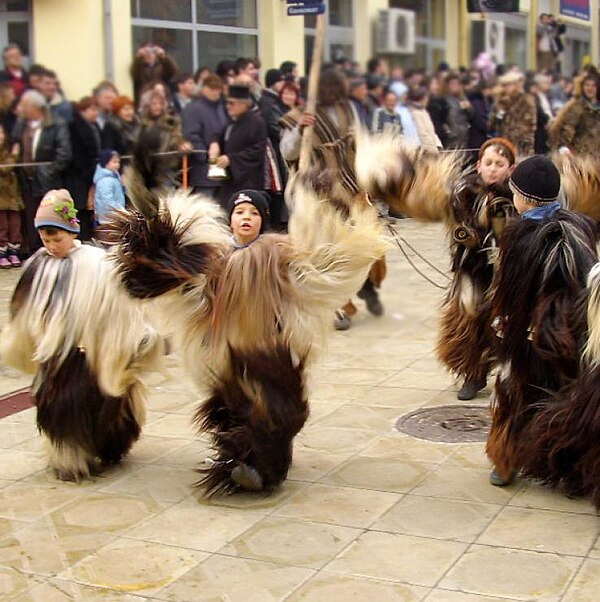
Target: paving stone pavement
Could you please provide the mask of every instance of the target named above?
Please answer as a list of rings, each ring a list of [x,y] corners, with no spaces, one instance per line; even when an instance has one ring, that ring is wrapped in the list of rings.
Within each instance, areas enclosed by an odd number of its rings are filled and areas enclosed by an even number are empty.
[[[488,465],[482,443],[452,444],[428,442],[397,433],[393,425],[400,416],[418,408],[456,403],[456,385],[435,360],[436,321],[443,292],[422,280],[397,249],[389,254],[389,274],[381,294],[387,313],[379,319],[366,314],[363,303],[351,331],[333,333],[322,362],[312,374],[311,418],[295,442],[294,462],[287,482],[272,496],[241,494],[206,501],[193,487],[196,466],[209,454],[207,438],[196,435],[189,421],[200,396],[173,357],[165,373],[148,376],[151,393],[145,432],[123,465],[82,484],[60,483],[45,469],[45,459],[32,408],[0,420],[0,598],[22,602],[105,601],[321,601],[353,600],[455,602],[506,600],[593,601],[600,599],[600,520],[588,500],[570,500],[530,482],[519,481],[504,489],[488,485]],[[397,226],[405,237],[443,270],[449,263],[443,227],[402,220]],[[0,367],[0,394],[20,389],[30,381],[6,367]],[[17,275],[12,271],[0,273],[1,318],[6,320],[6,302]],[[474,402],[486,406],[489,387]],[[443,277],[422,266],[434,280],[443,283]]]

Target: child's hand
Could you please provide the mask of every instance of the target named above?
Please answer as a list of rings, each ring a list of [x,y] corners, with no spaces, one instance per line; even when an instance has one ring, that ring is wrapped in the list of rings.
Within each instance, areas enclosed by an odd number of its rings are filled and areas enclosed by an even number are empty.
[[[210,144],[208,151],[208,156],[209,160],[211,160],[215,159],[219,156],[220,152],[220,148],[218,142],[214,142]]]
[[[193,150],[193,146],[190,142],[186,141],[184,141],[179,147],[179,151],[185,153],[189,153]]]

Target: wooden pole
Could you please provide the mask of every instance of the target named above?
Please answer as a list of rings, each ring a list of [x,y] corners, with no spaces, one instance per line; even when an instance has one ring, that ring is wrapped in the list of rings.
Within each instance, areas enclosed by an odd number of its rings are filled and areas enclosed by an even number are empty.
[[[318,86],[321,69],[325,37],[326,19],[326,14],[321,14],[316,16],[316,32],[311,65],[309,76],[306,109],[306,113],[315,115],[318,97]],[[306,126],[303,131],[299,161],[299,172],[305,171],[308,167],[310,162],[311,146],[313,130],[313,126]]]
[[[182,161],[182,188],[187,189],[188,187],[188,154],[183,154]]]

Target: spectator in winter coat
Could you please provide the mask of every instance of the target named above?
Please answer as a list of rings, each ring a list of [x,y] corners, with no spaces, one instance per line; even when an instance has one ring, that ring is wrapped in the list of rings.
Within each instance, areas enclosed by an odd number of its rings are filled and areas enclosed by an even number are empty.
[[[451,149],[467,149],[470,125],[473,114],[473,109],[463,90],[463,82],[458,74],[450,74],[446,80],[446,92],[445,97],[449,107],[448,118],[448,122],[449,130],[447,142],[447,147]]]
[[[192,101],[196,86],[194,79],[191,73],[182,73],[176,77],[175,82],[177,90],[173,96],[173,107],[176,113],[180,115],[185,107]]]
[[[64,173],[71,160],[72,152],[68,129],[64,122],[51,116],[49,108],[43,96],[35,90],[29,90],[22,95],[19,105],[19,110],[22,117],[16,124],[12,137],[18,146],[18,162],[44,162],[49,164],[37,167],[25,167],[19,169],[22,196],[25,206],[25,229],[27,250],[31,254],[41,247],[41,241],[34,225],[34,218],[41,199],[48,190],[62,188]]]
[[[183,135],[192,145],[194,150],[206,151],[202,153],[193,153],[190,157],[190,164],[189,183],[196,192],[201,192],[213,197],[223,182],[208,179],[208,173],[209,161],[214,160],[220,155],[220,142],[228,122],[227,114],[221,97],[223,89],[223,83],[220,77],[212,74],[204,79],[199,95],[185,108],[182,114]]]
[[[434,125],[426,108],[428,103],[428,95],[426,87],[422,86],[418,88],[413,88],[409,91],[407,101],[407,106],[411,114],[417,130],[421,149],[429,153],[438,153],[442,147],[441,142],[435,131]]]
[[[501,87],[500,95],[496,99],[490,115],[490,131],[492,135],[504,137],[511,141],[516,146],[518,158],[534,154],[535,133],[537,122],[537,111],[535,98],[524,91],[524,75],[516,71],[511,71],[502,76],[499,80]]]
[[[137,142],[141,128],[140,120],[135,111],[134,101],[130,97],[122,95],[115,98],[112,104],[112,114],[109,118],[109,122],[119,135],[122,142],[122,146],[125,150],[125,154],[132,155],[134,147]]]
[[[264,121],[258,112],[251,110],[252,104],[252,98],[249,86],[235,85],[229,86],[227,102],[227,109],[231,122],[227,127],[222,138],[221,149],[221,154],[217,160],[217,166],[228,170],[230,177],[219,190],[217,195],[219,200],[224,208],[233,193],[243,189],[250,189],[263,190],[265,175],[264,164],[267,139],[267,131]]]
[[[445,98],[441,93],[441,88],[440,77],[434,75],[429,82],[429,101],[427,107],[428,112],[432,120],[436,132],[444,148],[447,147],[450,130],[448,122],[449,107]]]
[[[88,204],[88,200],[100,149],[100,133],[96,124],[98,109],[94,97],[84,97],[78,102],[74,104],[73,118],[69,125],[69,131],[72,148],[72,158],[65,174],[65,186],[70,193],[78,212],[80,223],[80,239],[86,241],[91,238],[93,217]]]
[[[148,44],[141,47],[138,51],[131,67],[131,75],[134,85],[134,92],[135,100],[138,101],[141,95],[141,90],[144,85],[157,80],[162,82],[167,86],[177,72],[178,68],[174,60],[167,54],[163,48],[155,44]]]
[[[262,91],[261,97],[258,103],[259,110],[265,122],[267,122],[271,108],[279,99],[279,95],[285,83],[284,77],[282,73],[279,69],[271,69],[266,72],[265,81],[266,86]]]
[[[408,86],[401,82],[394,82],[390,85],[390,89],[394,92],[398,98],[398,102],[396,106],[396,112],[400,115],[402,130],[402,136],[408,143],[419,147],[420,142],[417,130],[412,115],[406,105]]]
[[[24,91],[30,86],[28,74],[23,65],[23,56],[18,44],[10,44],[3,49],[4,70],[0,71],[0,82],[8,82],[11,86],[17,98],[21,96]]]
[[[399,135],[402,135],[402,124],[400,116],[396,109],[398,102],[397,96],[393,91],[389,90],[385,93],[383,105],[375,110],[370,130],[374,133],[380,133],[391,129]]]
[[[120,165],[120,157],[116,151],[109,149],[103,149],[100,153],[99,160],[95,171],[93,180],[95,185],[94,204],[96,219],[98,226],[105,225],[110,219],[111,213],[115,210],[121,210],[125,208],[125,197],[124,190],[119,173]],[[104,238],[101,227],[97,232],[100,239]]]

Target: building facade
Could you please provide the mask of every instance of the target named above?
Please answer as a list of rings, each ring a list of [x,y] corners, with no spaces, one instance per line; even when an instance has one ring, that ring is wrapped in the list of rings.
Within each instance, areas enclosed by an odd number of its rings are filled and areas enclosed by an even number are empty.
[[[0,0],[0,44],[18,42],[30,62],[39,62],[57,71],[67,95],[72,98],[87,94],[98,81],[111,78],[123,91],[131,91],[129,67],[136,48],[147,42],[157,43],[173,55],[182,70],[192,72],[203,65],[213,69],[220,59],[259,56],[265,69],[278,65],[284,60],[294,60],[304,72],[311,57],[315,33],[315,17],[287,16],[287,0]],[[514,63],[524,68],[535,68],[535,25],[540,12],[552,13],[565,22],[563,73],[572,73],[590,56],[593,62],[599,63],[599,0],[520,0],[520,13],[468,13],[466,0],[326,0],[328,24],[325,47],[325,61],[343,57],[363,64],[376,53],[383,56],[395,65],[433,69],[443,60],[452,66],[465,65],[480,52],[489,51],[499,63]]]

